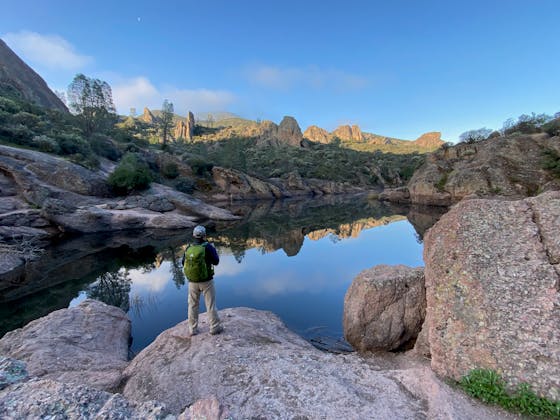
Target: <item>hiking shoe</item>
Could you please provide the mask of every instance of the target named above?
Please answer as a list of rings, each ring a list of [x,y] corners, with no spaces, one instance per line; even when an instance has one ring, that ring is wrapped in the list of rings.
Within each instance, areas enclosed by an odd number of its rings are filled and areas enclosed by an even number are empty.
[[[216,335],[221,333],[222,331],[223,333],[224,328],[221,326],[219,326],[213,330],[210,331],[211,336],[212,335]]]
[[[198,328],[194,328],[194,329],[189,328],[189,336],[193,336],[198,334],[199,333]]]

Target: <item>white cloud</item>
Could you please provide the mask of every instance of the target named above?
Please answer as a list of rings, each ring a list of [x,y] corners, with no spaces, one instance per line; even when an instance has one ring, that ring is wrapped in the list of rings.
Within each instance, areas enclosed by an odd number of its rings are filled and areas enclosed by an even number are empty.
[[[137,77],[120,83],[113,86],[112,91],[115,104],[120,113],[125,114],[133,107],[141,109],[145,106],[152,108],[161,106],[162,101],[161,96],[158,91],[146,77]]]
[[[132,280],[133,287],[135,291],[142,290],[154,292],[161,292],[170,281],[171,277],[170,271],[171,267],[171,263],[167,261],[162,263],[159,269],[148,272],[143,272],[139,270],[130,270],[129,275]]]
[[[35,32],[25,31],[5,33],[2,38],[15,52],[27,61],[43,66],[50,69],[69,70],[77,70],[84,67],[93,61],[92,57],[80,54],[76,52],[74,46],[62,37],[55,35],[43,35]]]
[[[113,84],[113,98],[118,111],[125,114],[133,107],[140,110],[146,107],[153,109],[160,109],[164,99],[167,99],[173,103],[175,112],[181,115],[185,115],[189,111],[197,112],[206,111],[223,111],[230,104],[236,101],[235,95],[230,92],[221,90],[197,89],[181,89],[171,86],[167,86],[162,89],[158,89],[152,84],[148,78],[142,76],[130,79],[121,79]]]
[[[245,269],[244,265],[237,262],[233,256],[227,255],[223,255],[224,253],[222,251],[222,256],[220,259],[220,264],[214,267],[215,273],[217,278],[225,276],[236,276],[242,273]]]
[[[311,66],[303,68],[284,68],[272,66],[261,65],[247,69],[247,76],[250,81],[260,86],[278,90],[287,90],[297,88],[311,88],[319,90],[326,90],[345,91],[362,89],[369,84],[369,80],[365,77],[344,72],[340,70],[332,69],[322,69],[315,66]]]

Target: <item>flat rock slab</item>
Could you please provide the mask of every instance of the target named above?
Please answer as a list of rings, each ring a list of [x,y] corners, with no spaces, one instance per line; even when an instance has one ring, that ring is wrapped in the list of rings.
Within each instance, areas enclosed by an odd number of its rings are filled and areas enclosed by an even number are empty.
[[[0,355],[6,356],[26,362],[28,371],[31,376],[53,379],[70,384],[85,384],[102,390],[113,389],[119,385],[122,372],[128,363],[128,347],[130,332],[130,321],[121,309],[93,300],[86,300],[76,307],[55,311],[47,316],[34,321],[24,327],[7,333],[0,341]]]
[[[139,401],[153,400],[162,401],[174,414],[179,414],[198,400],[213,395],[223,404],[233,418],[323,418],[330,419],[353,418],[397,418],[401,419],[442,418],[470,419],[475,418],[508,418],[503,412],[483,407],[438,380],[427,365],[393,369],[380,365],[375,358],[363,358],[356,354],[334,355],[321,352],[297,335],[288,330],[274,314],[246,308],[236,308],[219,311],[226,331],[216,336],[209,335],[206,314],[202,314],[200,321],[200,333],[190,338],[186,321],[164,332],[132,361],[124,373],[126,382],[123,393],[126,398]]]

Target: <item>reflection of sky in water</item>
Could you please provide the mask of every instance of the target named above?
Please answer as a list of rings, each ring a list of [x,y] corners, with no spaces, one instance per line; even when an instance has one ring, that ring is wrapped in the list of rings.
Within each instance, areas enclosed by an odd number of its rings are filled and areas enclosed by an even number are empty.
[[[330,236],[317,240],[306,239],[298,255],[289,258],[282,249],[264,254],[258,249],[247,250],[241,262],[237,262],[229,249],[218,249],[221,261],[215,270],[218,308],[245,306],[274,312],[293,330],[310,339],[312,328],[319,334],[337,338],[342,337],[342,317],[344,296],[352,280],[360,271],[378,264],[403,264],[411,266],[422,266],[422,245],[417,242],[414,228],[406,221],[401,221],[362,231],[358,237],[338,240]],[[129,315],[132,321],[133,350],[138,351],[153,341],[158,334],[187,318],[187,285],[175,285],[172,274],[172,262],[164,261],[159,267],[147,272],[136,269],[129,270],[129,276],[132,280]],[[70,305],[74,306],[86,297],[82,292]],[[206,311],[202,302],[201,311]]]

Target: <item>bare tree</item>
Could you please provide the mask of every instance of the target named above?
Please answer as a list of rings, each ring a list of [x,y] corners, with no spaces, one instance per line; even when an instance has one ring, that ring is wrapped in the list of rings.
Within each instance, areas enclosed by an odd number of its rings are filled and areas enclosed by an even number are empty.
[[[484,127],[479,129],[466,131],[459,136],[459,140],[462,142],[472,143],[480,141],[485,140],[489,137],[492,132],[492,130]]]

